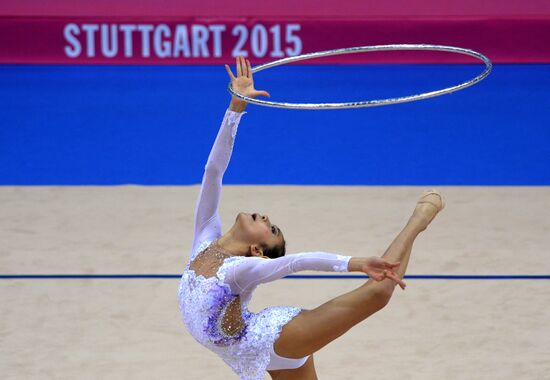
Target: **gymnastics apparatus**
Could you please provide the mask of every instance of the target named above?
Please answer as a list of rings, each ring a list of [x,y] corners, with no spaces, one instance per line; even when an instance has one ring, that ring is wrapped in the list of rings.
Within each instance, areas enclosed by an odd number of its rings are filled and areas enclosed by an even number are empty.
[[[225,66],[231,80],[229,91],[233,95],[207,161],[195,213],[194,236],[190,257],[180,281],[178,292],[178,300],[184,324],[195,340],[221,357],[242,380],[262,380],[267,371],[274,380],[298,379],[305,380],[317,379],[313,358],[313,354],[386,305],[389,301],[396,285],[405,290],[404,276],[416,236],[425,230],[445,204],[441,195],[433,190],[425,192],[420,198],[409,220],[381,257],[354,257],[324,252],[309,252],[286,255],[284,233],[266,215],[239,213],[232,228],[222,235],[218,208],[222,187],[222,179],[230,159],[238,126],[247,103],[283,108],[308,109],[325,109],[367,107],[412,101],[449,93],[469,86],[482,80],[491,70],[491,62],[481,54],[466,49],[434,45],[383,45],[327,51],[287,58],[253,68],[243,57],[236,57],[237,77]],[[447,89],[400,98],[348,103],[300,104],[271,102],[254,98],[270,94],[254,89],[252,73],[285,63],[323,56],[381,50],[414,50],[448,51],[471,55],[484,61],[486,68],[482,74],[472,80]],[[368,281],[358,288],[333,299],[312,310],[281,306],[269,307],[257,313],[250,312],[247,307],[257,286],[303,270],[335,272],[363,272],[369,276]]]

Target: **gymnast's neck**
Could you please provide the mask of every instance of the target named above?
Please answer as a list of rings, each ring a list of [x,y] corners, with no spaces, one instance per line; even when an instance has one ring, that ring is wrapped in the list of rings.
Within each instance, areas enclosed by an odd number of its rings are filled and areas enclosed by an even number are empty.
[[[220,237],[217,241],[217,245],[223,249],[229,252],[234,256],[251,256],[250,249],[250,244],[238,238],[232,231],[228,231],[228,232]]]

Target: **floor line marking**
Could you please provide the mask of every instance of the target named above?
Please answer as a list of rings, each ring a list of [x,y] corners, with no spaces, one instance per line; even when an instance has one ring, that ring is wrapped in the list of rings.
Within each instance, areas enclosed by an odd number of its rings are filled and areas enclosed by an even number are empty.
[[[163,279],[180,278],[182,274],[15,274],[13,275],[0,275],[0,280],[5,279]],[[404,279],[437,280],[550,280],[550,275],[455,275],[448,275],[435,274],[431,275],[405,275]],[[292,279],[367,279],[368,275],[289,275],[283,278]]]

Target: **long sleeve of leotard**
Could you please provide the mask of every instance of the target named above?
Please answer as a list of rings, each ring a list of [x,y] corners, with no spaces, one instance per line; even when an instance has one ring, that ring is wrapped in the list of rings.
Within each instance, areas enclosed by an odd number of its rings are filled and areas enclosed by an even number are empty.
[[[242,116],[246,112],[240,113],[234,112],[228,109],[225,115],[210,153],[206,164],[195,212],[194,237],[192,247],[192,255],[196,253],[196,250],[203,241],[208,240],[213,240],[221,236],[221,221],[218,212],[218,208],[222,187],[222,179],[231,157],[234,142],[239,122]]]
[[[228,268],[225,277],[225,281],[231,288],[235,292],[239,294],[247,291],[262,283],[270,282],[281,278],[292,273],[306,270],[310,270],[332,272],[347,272],[349,260],[353,257],[323,252],[305,252],[285,256],[273,259],[267,259],[255,257],[244,257]]]

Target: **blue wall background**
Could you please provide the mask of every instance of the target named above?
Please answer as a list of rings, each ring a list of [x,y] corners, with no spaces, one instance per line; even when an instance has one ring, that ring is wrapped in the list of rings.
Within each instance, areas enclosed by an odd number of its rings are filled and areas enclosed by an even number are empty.
[[[230,184],[417,185],[550,185],[550,65],[496,65],[491,75],[479,84],[454,94],[412,103],[363,109],[326,111],[298,111],[274,109],[250,105],[240,125],[232,161],[223,182]],[[230,97],[226,90],[228,79],[223,66],[56,66],[0,65],[0,185],[31,185],[200,184],[204,165]],[[481,72],[481,65],[385,65],[351,66],[338,65],[302,66],[277,67],[256,75],[257,88],[270,91],[273,100],[311,102],[360,100],[407,95],[436,89],[465,81]]]

